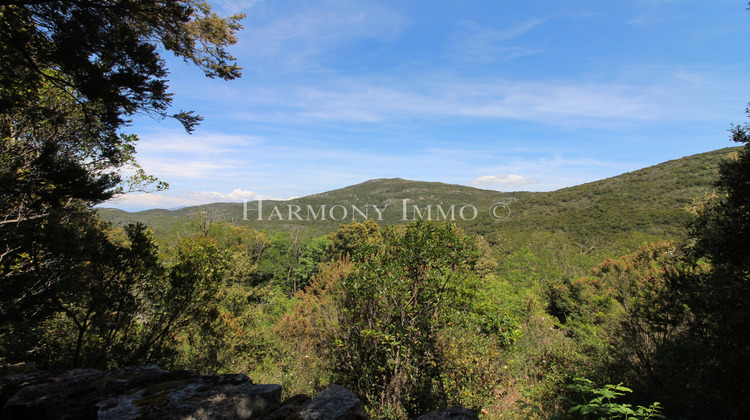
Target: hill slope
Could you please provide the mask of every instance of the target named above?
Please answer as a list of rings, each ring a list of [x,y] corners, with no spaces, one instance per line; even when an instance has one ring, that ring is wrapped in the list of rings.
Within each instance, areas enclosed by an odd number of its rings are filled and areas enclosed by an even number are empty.
[[[713,184],[718,177],[718,162],[737,148],[727,148],[685,157],[606,179],[554,191],[531,195],[515,203],[511,217],[507,220],[500,222],[484,219],[478,220],[469,230],[485,235],[490,241],[497,240],[498,235],[512,236],[527,235],[534,231],[561,232],[576,238],[602,237],[612,241],[628,238],[634,241],[652,240],[656,238],[673,239],[684,237],[689,216],[686,208],[713,190]]]
[[[461,221],[459,214],[461,207],[468,206],[465,212],[467,219],[473,214],[472,205],[478,212],[485,211],[494,202],[512,202],[535,193],[521,192],[507,193],[464,186],[432,182],[412,181],[395,178],[372,180],[348,187],[285,201],[248,202],[247,207],[242,203],[216,203],[173,210],[157,209],[131,213],[115,209],[97,209],[104,219],[117,225],[135,222],[140,222],[153,227],[160,238],[176,228],[192,214],[204,211],[209,213],[212,217],[259,229],[278,230],[308,230],[315,234],[323,234],[334,230],[340,225],[354,220],[363,221],[365,216],[385,225],[404,223],[415,218],[414,205],[422,212],[431,206],[432,220],[439,217],[437,205],[447,214],[442,219]],[[454,217],[449,216],[452,205]]]
[[[634,236],[673,238],[683,235],[688,215],[684,208],[710,191],[717,176],[717,163],[735,148],[727,148],[670,161],[610,178],[550,192],[520,192],[506,193],[450,184],[392,179],[377,179],[340,189],[286,201],[263,201],[258,209],[258,203],[219,203],[176,210],[153,210],[131,213],[113,209],[99,209],[102,218],[117,224],[140,222],[152,226],[160,238],[175,236],[185,219],[196,212],[208,212],[212,217],[259,229],[278,230],[308,229],[312,234],[322,234],[335,230],[338,225],[354,220],[364,220],[364,215],[383,224],[400,224],[426,215],[429,208],[431,220],[453,220],[468,231],[484,235],[491,241],[501,236],[524,236],[536,231],[563,232],[576,237],[603,236],[614,240]],[[494,202],[508,204],[509,217],[492,218],[489,211]],[[466,207],[462,217],[460,209]],[[504,216],[502,211],[494,215]]]

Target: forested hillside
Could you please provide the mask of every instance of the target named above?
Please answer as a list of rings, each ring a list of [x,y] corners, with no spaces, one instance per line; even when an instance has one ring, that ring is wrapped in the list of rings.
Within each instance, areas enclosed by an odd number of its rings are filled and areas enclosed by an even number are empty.
[[[355,205],[381,226],[407,223],[421,217],[413,211],[415,206],[422,210],[421,216],[427,219],[426,208],[432,206],[431,219],[437,221],[452,221],[469,232],[481,235],[494,244],[515,237],[527,237],[534,232],[563,233],[578,241],[597,240],[631,247],[651,238],[673,239],[685,237],[685,225],[689,218],[687,207],[713,190],[718,173],[718,162],[734,149],[727,148],[670,161],[607,179],[550,192],[515,192],[507,193],[449,184],[392,179],[378,179],[332,191],[286,201],[264,201],[262,220],[258,220],[257,203],[251,202],[246,207],[241,203],[218,203],[172,210],[157,209],[131,213],[109,208],[97,209],[101,217],[117,226],[137,222],[152,227],[158,239],[175,240],[191,217],[201,213],[215,222],[226,222],[259,230],[292,232],[299,231],[311,235],[323,235],[350,221],[365,221],[364,215],[351,210]],[[340,207],[334,210],[333,216],[343,220],[335,220],[325,211],[325,220],[320,219],[320,209],[329,209],[333,206],[344,206],[347,210],[346,218]],[[288,215],[289,206],[299,206],[302,220]],[[489,209],[496,203],[506,204],[507,208],[498,209],[493,219]],[[477,209],[476,218],[468,206],[462,218],[459,214],[460,207],[471,204]],[[309,218],[308,206],[317,212],[318,220]],[[453,217],[446,213],[454,205]],[[280,213],[271,213],[275,206]],[[439,205],[445,214],[437,211]],[[377,206],[381,214],[372,209]]]
[[[253,228],[288,232],[299,230],[315,234],[324,234],[335,230],[339,225],[354,221],[362,222],[368,218],[382,225],[403,224],[414,219],[413,205],[425,210],[427,206],[442,206],[446,213],[452,204],[456,210],[453,219],[459,223],[463,222],[457,211],[463,206],[472,205],[484,213],[495,202],[513,203],[521,197],[528,196],[536,193],[522,192],[505,193],[457,185],[406,180],[396,178],[371,180],[356,185],[286,201],[263,201],[260,221],[257,202],[248,202],[247,211],[242,203],[217,203],[174,210],[155,209],[131,213],[109,208],[98,209],[99,214],[106,220],[116,224],[139,222],[152,226],[158,236],[174,234],[174,229],[190,215],[200,212],[207,212],[215,219]],[[300,206],[300,219],[289,215],[289,206]],[[440,218],[435,208],[433,218]],[[273,213],[274,206],[279,209],[279,213]],[[467,219],[474,213],[465,212]],[[338,206],[331,214],[330,209],[334,206]],[[359,209],[362,213],[356,212],[352,207]],[[308,213],[308,205],[313,211]]]
[[[703,411],[695,404],[712,404],[705,388],[715,380],[684,367],[694,356],[667,356],[673,351],[706,352],[687,343],[693,314],[688,302],[675,296],[693,293],[680,279],[708,270],[704,262],[689,263],[693,251],[680,244],[692,234],[688,226],[702,200],[715,192],[721,162],[740,148],[729,148],[671,161],[604,180],[547,193],[502,193],[452,185],[391,179],[378,180],[286,202],[264,203],[264,207],[355,205],[395,205],[397,210],[379,221],[289,220],[241,220],[242,204],[218,204],[172,211],[157,210],[128,214],[110,210],[99,211],[111,220],[154,223],[167,261],[180,260],[181,244],[190,238],[212,238],[228,258],[215,305],[222,315],[209,330],[193,331],[190,345],[181,348],[172,363],[204,371],[250,371],[254,377],[285,384],[289,392],[312,392],[329,383],[345,383],[369,402],[373,415],[401,417],[431,409],[436,404],[461,403],[496,417],[513,418],[563,411],[573,406],[576,392],[589,399],[603,394],[625,398],[608,409],[625,411],[627,401],[638,419],[662,413],[683,417]],[[471,220],[421,222],[402,219],[403,198],[414,197],[407,205],[474,204],[481,215]],[[506,203],[511,212],[495,219],[487,210],[495,203]],[[603,388],[597,386],[622,382],[633,388]]]

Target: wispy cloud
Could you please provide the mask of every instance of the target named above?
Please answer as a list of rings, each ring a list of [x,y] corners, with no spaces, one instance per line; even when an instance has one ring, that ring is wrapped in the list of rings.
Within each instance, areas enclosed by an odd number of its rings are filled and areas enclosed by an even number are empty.
[[[239,202],[259,200],[282,200],[280,198],[240,189],[236,189],[228,193],[224,193],[216,191],[187,191],[156,193],[138,193],[128,194],[103,203],[101,207],[115,206],[118,208],[134,211],[153,208],[174,208],[199,205],[220,202]]]
[[[644,166],[638,163],[630,162],[603,161],[590,158],[571,158],[559,155],[536,158],[515,158],[502,165],[493,167],[477,168],[477,171],[501,174],[494,176],[481,176],[472,180],[469,185],[491,187],[491,182],[503,186],[504,189],[517,190],[522,186],[527,186],[520,189],[538,191],[551,191],[566,187],[593,181],[621,174],[630,170],[639,169]],[[527,176],[515,175],[521,173]],[[515,181],[519,185],[512,185]],[[503,182],[509,185],[502,185]]]
[[[257,16],[249,16],[239,47],[251,61],[263,61],[265,67],[274,62],[273,71],[301,71],[318,69],[322,63],[318,59],[336,46],[348,45],[360,39],[392,39],[399,35],[407,23],[406,19],[387,7],[373,3],[357,2],[337,2],[323,1],[312,3],[299,3],[282,16],[276,16],[269,20],[261,19],[269,17],[260,9]]]
[[[141,166],[149,173],[166,180],[178,178],[195,179],[201,179],[226,169],[230,166],[225,163],[181,160],[176,157],[169,161],[163,158],[149,157],[140,159]]]
[[[472,81],[447,77],[435,77],[418,81],[386,83],[370,82],[362,80],[338,79],[334,83],[311,86],[280,87],[273,91],[266,91],[248,101],[254,103],[253,110],[240,112],[237,116],[250,121],[299,123],[321,121],[374,123],[378,122],[452,117],[497,120],[516,120],[570,127],[604,126],[609,127],[637,122],[672,121],[683,121],[708,118],[721,111],[708,105],[718,90],[730,90],[720,86],[711,86],[674,75],[668,82],[635,83],[548,81],[533,82],[504,80]]]
[[[143,135],[138,145],[139,152],[152,153],[157,152],[167,155],[175,152],[196,154],[203,155],[214,155],[223,153],[234,150],[239,147],[243,147],[255,145],[261,143],[263,140],[257,137],[225,134],[209,133],[202,130],[193,135],[184,132],[176,131],[169,131],[153,132]]]
[[[183,196],[187,198],[208,203],[221,201],[228,202],[236,202],[249,201],[261,199],[265,200],[280,199],[275,197],[260,194],[256,192],[239,189],[235,189],[228,193],[223,193],[214,191],[184,192]]]
[[[260,145],[263,141],[257,137],[201,132],[191,135],[181,132],[153,132],[142,135],[138,147],[138,162],[147,172],[167,181],[177,178],[198,179],[215,176],[223,172],[234,171],[241,168],[246,170],[255,166],[246,157],[244,152]]]
[[[504,188],[502,189],[511,188],[516,188],[526,184],[538,182],[534,180],[521,175],[511,174],[500,174],[496,175],[481,176],[471,181],[470,185],[481,188],[490,188],[495,189]]]
[[[490,61],[500,59],[509,59],[524,55],[541,52],[545,48],[537,47],[530,47],[522,45],[514,44],[508,42],[523,35],[548,20],[550,18],[538,18],[529,20],[503,30],[483,27],[474,22],[466,21],[459,23],[460,31],[454,35],[453,40],[449,45],[449,49],[446,55],[450,58],[474,61]]]
[[[663,23],[666,19],[666,17],[662,15],[659,16],[642,14],[634,16],[625,23],[629,25],[646,26],[657,25]]]
[[[258,3],[263,0],[212,0],[211,4],[216,11],[220,14],[232,14],[241,12],[246,11]]]

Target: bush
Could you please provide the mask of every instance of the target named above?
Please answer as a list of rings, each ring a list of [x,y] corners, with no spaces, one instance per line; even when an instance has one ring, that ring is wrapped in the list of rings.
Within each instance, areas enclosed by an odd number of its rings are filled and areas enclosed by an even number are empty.
[[[662,415],[660,403],[655,402],[648,407],[640,406],[634,407],[630,404],[624,404],[613,400],[633,391],[621,384],[615,385],[608,384],[597,389],[593,382],[584,378],[576,378],[573,383],[567,386],[568,390],[575,394],[578,399],[577,401],[564,396],[560,398],[572,406],[564,413],[555,414],[552,418],[558,420],[621,419],[643,420],[650,419],[665,419],[666,417]]]

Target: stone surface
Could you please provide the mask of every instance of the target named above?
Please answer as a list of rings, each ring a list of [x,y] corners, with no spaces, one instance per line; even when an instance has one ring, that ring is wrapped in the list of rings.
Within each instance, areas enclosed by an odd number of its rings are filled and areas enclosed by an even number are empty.
[[[419,417],[415,420],[478,420],[479,418],[475,412],[466,408],[459,406],[455,406],[437,410]]]
[[[310,400],[304,403],[294,418],[304,420],[356,420],[369,418],[362,403],[354,393],[338,385],[335,385],[328,388]]]
[[[265,412],[261,417],[262,420],[286,420],[292,418],[299,411],[301,407],[306,401],[310,400],[309,396],[302,394],[298,394],[281,402],[280,406]]]
[[[146,419],[171,420],[186,419],[329,420],[363,420],[369,417],[362,403],[354,393],[335,384],[312,398],[305,395],[297,395],[281,402],[281,385],[254,384],[250,378],[242,374],[201,376],[187,371],[165,371],[156,366],[127,367],[107,372],[91,369],[75,369],[53,375],[40,371],[32,365],[0,366],[0,419],[94,419],[117,420]],[[417,420],[476,420],[478,416],[470,410],[458,406],[440,410],[421,416]]]
[[[158,418],[162,420],[183,419],[242,419],[257,418],[264,412],[280,404],[281,386],[253,384],[251,380],[244,375],[201,376],[184,371],[167,372],[155,366],[130,367],[108,372],[89,369],[76,369],[57,375],[49,375],[41,373],[10,374],[0,379],[0,405],[0,418],[9,419],[147,419]]]

